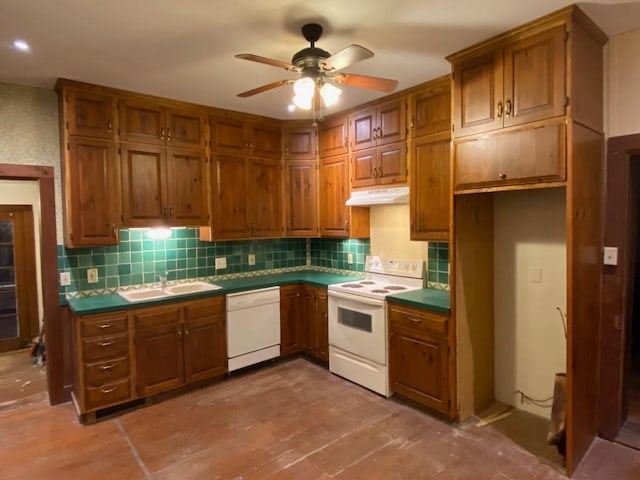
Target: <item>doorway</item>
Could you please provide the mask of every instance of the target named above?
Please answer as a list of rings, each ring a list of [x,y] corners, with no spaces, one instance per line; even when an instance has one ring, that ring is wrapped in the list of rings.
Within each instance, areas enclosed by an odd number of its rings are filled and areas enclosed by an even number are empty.
[[[31,205],[0,205],[0,353],[28,347],[39,332],[38,297],[36,274],[35,241],[33,214]]]

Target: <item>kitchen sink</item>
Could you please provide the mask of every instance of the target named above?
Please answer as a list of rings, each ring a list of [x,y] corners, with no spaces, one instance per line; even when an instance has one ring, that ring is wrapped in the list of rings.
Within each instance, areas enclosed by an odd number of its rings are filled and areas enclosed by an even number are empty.
[[[221,289],[220,286],[206,282],[199,281],[195,282],[173,285],[164,287],[144,288],[140,288],[123,291],[119,291],[118,295],[131,303],[140,302],[172,297]]]

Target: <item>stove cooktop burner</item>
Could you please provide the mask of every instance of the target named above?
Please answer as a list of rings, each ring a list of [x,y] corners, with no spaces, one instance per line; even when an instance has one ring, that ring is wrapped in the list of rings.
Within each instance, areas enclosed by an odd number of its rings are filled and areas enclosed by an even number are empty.
[[[345,288],[363,288],[363,286],[359,284],[345,284],[341,286]]]
[[[359,284],[364,285],[373,285],[377,282],[371,281],[362,281],[360,282],[359,283]]]
[[[370,291],[372,292],[370,293],[375,293],[386,294],[390,293],[389,290],[383,289],[375,289]]]
[[[395,291],[406,290],[407,288],[407,287],[396,285],[391,285],[383,287],[388,290],[397,290]]]

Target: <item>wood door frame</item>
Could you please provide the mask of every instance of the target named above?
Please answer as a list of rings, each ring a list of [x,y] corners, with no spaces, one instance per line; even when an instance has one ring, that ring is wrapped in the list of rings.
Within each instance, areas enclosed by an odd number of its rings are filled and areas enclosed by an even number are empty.
[[[631,225],[632,203],[634,201],[633,190],[632,162],[640,162],[632,157],[640,155],[640,134],[636,134],[609,138],[606,170],[607,180],[605,199],[606,211],[604,238],[605,246],[618,247],[618,266],[603,266],[603,284],[601,326],[599,416],[599,434],[606,439],[614,440],[624,420],[626,401],[627,347],[626,342],[632,318],[633,294],[633,264],[635,253],[635,246],[633,240],[635,232]]]
[[[41,234],[40,250],[43,305],[43,311],[46,324],[46,351],[47,359],[46,363],[49,400],[52,405],[68,401],[70,397],[70,389],[65,388],[64,338],[58,286],[56,218],[54,176],[54,168],[50,166],[0,164],[0,179],[15,180],[37,181],[39,186]]]

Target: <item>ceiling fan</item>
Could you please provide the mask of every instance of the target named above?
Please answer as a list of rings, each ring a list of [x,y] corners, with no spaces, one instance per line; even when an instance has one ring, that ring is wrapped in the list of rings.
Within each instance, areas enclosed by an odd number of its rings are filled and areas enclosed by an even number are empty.
[[[304,24],[301,30],[303,36],[310,43],[310,47],[305,48],[294,54],[290,63],[252,54],[239,54],[234,57],[277,67],[300,74],[300,78],[296,80],[292,79],[277,81],[237,94],[238,97],[248,97],[274,89],[285,85],[294,84],[295,96],[293,100],[294,104],[304,109],[310,109],[315,95],[319,93],[325,106],[330,106],[336,102],[341,90],[332,85],[332,81],[337,83],[389,93],[395,90],[398,84],[397,80],[356,74],[343,73],[339,71],[360,61],[373,57],[374,53],[362,46],[353,44],[332,55],[328,52],[315,46],[324,31],[321,25],[314,23]]]

